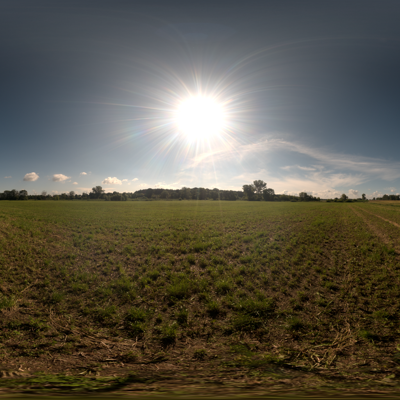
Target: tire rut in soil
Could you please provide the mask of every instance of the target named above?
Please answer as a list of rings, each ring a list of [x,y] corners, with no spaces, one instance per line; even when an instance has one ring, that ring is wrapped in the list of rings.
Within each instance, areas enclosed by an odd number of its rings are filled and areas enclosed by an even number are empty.
[[[399,258],[400,252],[400,248],[398,245],[394,245],[384,233],[376,226],[363,215],[358,211],[357,211],[352,207],[350,205],[350,208],[358,217],[362,219],[369,228],[371,232],[372,232],[378,237],[387,245],[394,248],[395,249],[397,254],[397,258]],[[397,223],[392,223],[394,224],[399,227],[400,227]],[[372,212],[370,214],[375,216]],[[386,220],[388,222],[392,222],[387,220]],[[381,218],[385,220],[385,219],[381,217]]]
[[[362,210],[368,213],[385,221],[399,228],[400,228],[400,225],[395,222],[392,221],[383,217],[373,213],[364,209]]]

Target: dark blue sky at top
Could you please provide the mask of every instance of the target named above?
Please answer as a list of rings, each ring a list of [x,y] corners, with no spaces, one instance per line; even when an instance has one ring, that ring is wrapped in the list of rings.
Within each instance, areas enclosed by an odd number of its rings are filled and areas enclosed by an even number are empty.
[[[400,120],[400,3],[396,1],[200,1],[23,1],[0,1],[0,191],[13,188],[35,191],[84,191],[99,183],[109,190],[130,191],[155,185],[169,187],[196,186],[238,188],[254,178],[265,179],[277,192],[305,190],[326,197],[342,191],[351,194],[400,192],[399,132]],[[185,97],[184,85],[194,94],[200,85],[206,94],[222,87],[222,97],[234,98],[231,114],[236,145],[203,160],[201,151],[170,142],[171,131],[152,129],[164,123],[169,109],[174,108],[170,94]],[[40,177],[34,181],[23,181],[25,174],[33,172]],[[61,181],[54,181],[53,174],[63,174]],[[112,184],[103,183],[107,177],[115,178]]]

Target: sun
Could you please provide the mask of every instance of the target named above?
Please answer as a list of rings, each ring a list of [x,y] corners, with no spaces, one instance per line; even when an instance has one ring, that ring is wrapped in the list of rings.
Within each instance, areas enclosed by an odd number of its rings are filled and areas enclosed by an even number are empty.
[[[223,107],[211,98],[199,96],[187,99],[180,104],[176,113],[176,120],[179,131],[186,135],[191,140],[200,140],[210,138],[221,133],[225,125],[225,115]]]

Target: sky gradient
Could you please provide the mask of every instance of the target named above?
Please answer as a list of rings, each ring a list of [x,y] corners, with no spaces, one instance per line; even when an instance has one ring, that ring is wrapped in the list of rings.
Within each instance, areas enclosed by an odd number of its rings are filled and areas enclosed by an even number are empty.
[[[0,190],[25,189],[31,194],[45,190],[49,193],[90,191],[93,186],[100,185],[107,191],[131,191],[151,187],[178,188],[183,186],[234,189],[261,178],[277,193],[296,194],[303,191],[326,199],[345,193],[354,198],[365,192],[369,198],[400,192],[399,126],[400,120],[400,3],[396,1],[251,1],[195,1],[101,1],[36,1],[2,0],[0,4],[0,175]],[[211,96],[222,105],[227,113],[224,132],[206,140],[195,141],[180,133],[174,122],[174,115],[181,102],[196,95]]]

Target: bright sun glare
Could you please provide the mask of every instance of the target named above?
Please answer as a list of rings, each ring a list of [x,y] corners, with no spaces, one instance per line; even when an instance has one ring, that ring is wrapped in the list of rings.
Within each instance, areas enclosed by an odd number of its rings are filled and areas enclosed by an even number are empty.
[[[177,121],[178,129],[192,140],[197,140],[209,138],[220,133],[224,127],[224,111],[221,105],[214,101],[213,99],[199,96],[200,97],[192,97],[182,102],[178,108],[177,113]]]

